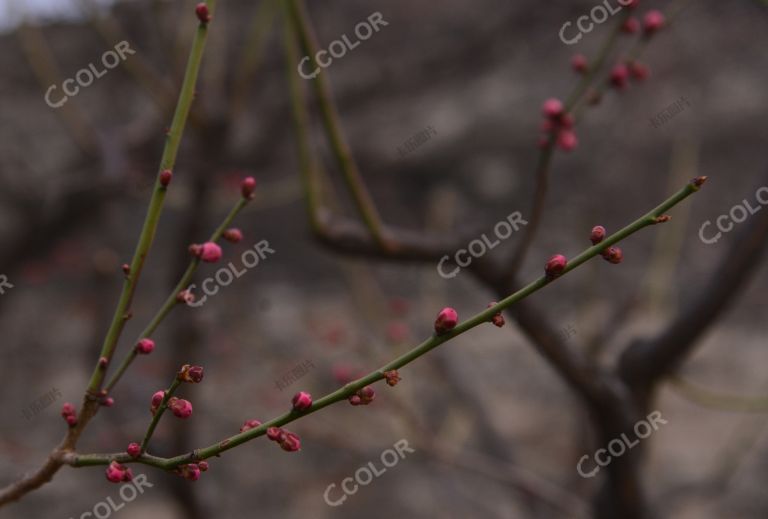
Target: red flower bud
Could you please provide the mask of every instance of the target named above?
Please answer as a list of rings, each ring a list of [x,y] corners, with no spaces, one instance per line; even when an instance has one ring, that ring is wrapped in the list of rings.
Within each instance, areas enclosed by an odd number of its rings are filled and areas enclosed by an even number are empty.
[[[192,366],[186,363],[181,369],[177,376],[178,379],[183,382],[194,383],[198,383],[202,381],[204,375],[204,371],[203,367],[199,366]]]
[[[268,427],[266,434],[269,439],[273,441],[278,441],[282,435],[283,433],[282,429],[281,429],[277,427],[270,427],[269,429]]]
[[[232,243],[239,243],[243,239],[243,235],[240,229],[235,228],[231,228],[223,231],[222,237],[226,240]]]
[[[133,442],[128,445],[126,453],[133,458],[137,458],[140,456],[141,452],[141,448],[139,444],[134,442]]]
[[[638,81],[643,81],[647,79],[650,75],[650,70],[648,66],[644,64],[637,62],[632,62],[629,66],[629,70],[632,77]]]
[[[281,437],[279,442],[282,449],[289,452],[295,452],[300,450],[301,446],[300,439],[297,435],[293,433],[288,431],[284,431]]]
[[[173,176],[172,171],[168,169],[162,171],[159,175],[159,179],[160,183],[163,188],[167,188],[171,181]]]
[[[370,386],[365,386],[349,398],[349,402],[354,406],[363,405],[367,405],[371,403],[375,398],[375,390]]]
[[[124,275],[128,276],[130,273],[130,265],[126,264],[124,264],[121,266],[122,272],[123,270]]]
[[[186,479],[192,481],[196,481],[200,478],[201,472],[199,465],[194,463],[190,463],[181,467],[180,475]]]
[[[61,415],[64,417],[71,415],[76,414],[76,409],[73,404],[67,402],[62,405]]]
[[[384,372],[384,377],[385,375],[386,382],[390,387],[394,387],[401,379],[397,370],[393,370]]]
[[[212,18],[209,11],[208,7],[205,2],[200,2],[202,3],[197,4],[195,11],[197,17],[202,24],[206,24],[210,22]]]
[[[602,226],[597,226],[593,227],[590,237],[591,243],[595,245],[603,241],[606,235],[606,229]]]
[[[569,130],[562,130],[558,135],[557,143],[558,147],[564,151],[569,152],[576,148],[578,144],[578,140],[575,133]]]
[[[623,259],[623,253],[621,249],[617,247],[610,247],[602,252],[602,256],[608,261],[613,264],[621,263]]]
[[[153,416],[161,404],[165,396],[165,391],[160,390],[153,394],[151,401],[151,411]]]
[[[501,313],[502,312],[499,312],[491,317],[491,321],[495,326],[499,327],[503,327],[505,324],[505,320]],[[496,302],[491,302],[486,308],[490,308],[499,303]]]
[[[107,398],[103,398],[100,402],[100,404],[106,407],[112,407],[114,404],[114,399],[111,397],[105,397]]]
[[[112,461],[105,471],[105,473],[107,480],[114,483],[118,483],[126,480],[127,476],[128,480],[132,479],[132,474],[129,469],[122,465],[116,461]]]
[[[545,117],[550,118],[557,118],[563,114],[564,106],[562,102],[558,99],[554,98],[549,98],[543,103],[542,108],[542,112]]]
[[[71,427],[73,427],[77,425],[77,419],[76,415],[68,415],[64,417],[67,424]]]
[[[588,64],[587,60],[585,56],[581,54],[577,54],[572,57],[571,64],[574,71],[578,73],[582,73],[586,72],[588,68]]]
[[[620,63],[615,65],[611,71],[610,76],[610,82],[616,89],[621,90],[625,89],[627,85],[628,76],[629,72],[625,64]]]
[[[255,196],[253,195],[256,185],[256,180],[252,177],[247,177],[241,181],[241,192],[242,196],[246,199],[251,199]]]
[[[195,296],[190,289],[186,289],[181,291],[177,294],[176,299],[179,303],[192,304],[195,300]]]
[[[548,278],[552,279],[557,277],[562,274],[565,269],[567,265],[567,260],[565,256],[559,254],[551,257],[548,261],[545,266],[545,273]]]
[[[99,367],[101,368],[105,368],[108,366],[109,360],[107,357],[100,357],[98,363]]]
[[[665,22],[664,15],[660,11],[656,10],[651,10],[644,15],[643,22],[643,26],[645,34],[649,36],[654,33],[661,29]]]
[[[177,417],[182,419],[186,419],[191,416],[193,411],[191,402],[187,400],[178,398],[173,396],[168,402],[168,407],[173,413]]]
[[[208,462],[206,461],[200,461],[198,464],[200,471],[204,472],[208,470],[209,466]]]
[[[640,24],[638,19],[634,17],[630,17],[623,23],[621,27],[621,31],[628,34],[632,34],[636,33],[639,29]]]
[[[217,244],[213,242],[205,242],[201,247],[200,254],[199,256],[203,262],[214,263],[220,260],[222,256],[222,251],[221,247]]]
[[[441,335],[446,333],[453,329],[458,324],[458,314],[453,308],[447,307],[441,310],[438,315],[434,324],[434,328],[437,335]]]
[[[311,407],[312,403],[312,398],[310,394],[306,392],[299,392],[293,397],[292,402],[293,409],[299,411],[303,411]]]
[[[154,350],[155,346],[155,342],[151,339],[147,338],[143,338],[137,343],[136,347],[136,351],[140,354],[150,354]]]
[[[252,419],[251,420],[247,420],[240,429],[241,433],[246,431],[252,429],[259,427],[261,424],[260,420]]]

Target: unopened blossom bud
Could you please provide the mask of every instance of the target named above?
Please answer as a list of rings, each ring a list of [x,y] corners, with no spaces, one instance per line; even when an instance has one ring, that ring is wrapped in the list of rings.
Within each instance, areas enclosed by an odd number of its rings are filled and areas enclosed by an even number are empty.
[[[195,11],[197,17],[202,24],[206,24],[210,22],[212,18],[208,7],[205,2],[200,2],[202,3],[197,4]]]
[[[153,394],[151,401],[151,407],[150,409],[153,415],[154,415],[165,397],[165,391],[158,391]]]
[[[280,447],[284,450],[290,452],[295,452],[300,450],[301,446],[300,439],[297,435],[293,433],[288,431],[284,431],[279,441]]]
[[[655,218],[654,223],[656,224],[665,223],[671,220],[671,216],[669,215],[664,214]]]
[[[114,483],[118,483],[123,481],[128,469],[126,467],[115,461],[112,461],[105,471],[105,473],[107,480]]]
[[[197,464],[200,470],[200,471],[204,472],[208,470],[209,466],[208,462],[206,461],[201,461]]]
[[[434,324],[434,328],[437,335],[445,334],[454,328],[458,322],[458,314],[453,308],[447,307],[441,310],[438,315]]]
[[[570,130],[563,130],[558,134],[557,143],[558,147],[564,151],[569,152],[576,148],[578,144],[578,140],[575,133]]]
[[[177,417],[183,419],[189,418],[192,414],[193,411],[191,402],[187,400],[178,398],[173,396],[168,402],[168,407],[173,413]]]
[[[190,289],[186,289],[179,292],[176,297],[177,302],[187,304],[191,304],[195,302],[195,296]]]
[[[299,411],[303,411],[311,407],[312,403],[312,398],[310,394],[306,392],[300,392],[293,396],[292,403],[293,409]]]
[[[64,417],[67,424],[71,427],[73,427],[77,425],[77,420],[78,422],[76,415],[68,415]]]
[[[122,481],[125,482],[129,482],[133,480],[133,474],[131,469],[129,468],[125,468]]]
[[[67,402],[62,405],[61,415],[64,417],[68,416],[66,415],[71,415],[76,414],[76,409],[74,405],[70,403]]]
[[[565,269],[567,265],[567,260],[565,256],[558,254],[551,257],[548,261],[545,266],[545,273],[547,277],[551,279],[560,276]]]
[[[226,240],[232,243],[239,243],[243,239],[243,235],[240,229],[234,228],[229,228],[222,233],[222,237]]]
[[[496,326],[499,327],[503,327],[505,324],[505,320],[501,313],[502,312],[499,312],[491,317],[490,321]],[[490,308],[498,304],[497,302],[491,302],[486,308]]]
[[[204,375],[204,371],[203,367],[199,366],[193,366],[188,364],[184,364],[181,369],[177,376],[180,381],[191,383],[198,383],[202,381]]]
[[[108,366],[109,360],[107,357],[100,357],[98,363],[99,367],[101,368],[105,368]]]
[[[198,464],[192,463],[183,466],[182,471],[182,476],[186,479],[192,481],[196,481],[200,478],[201,472],[200,468],[199,468]]]
[[[139,444],[134,442],[133,442],[128,445],[128,446],[126,451],[128,455],[134,458],[138,458],[141,453],[141,448]]]
[[[581,54],[577,54],[572,57],[571,61],[571,65],[574,71],[578,73],[582,73],[586,72],[588,68],[588,64],[587,60],[585,56]]]
[[[634,17],[630,17],[623,23],[621,27],[621,31],[628,34],[632,34],[636,33],[639,29],[640,23],[638,19]]]
[[[621,263],[623,259],[623,253],[621,249],[617,247],[610,247],[603,251],[602,256],[608,261],[613,264]]]
[[[371,403],[375,398],[375,390],[370,386],[366,386],[361,389],[354,395],[349,398],[349,402],[354,406],[361,405],[367,405]]]
[[[252,420],[247,420],[240,429],[241,433],[258,427],[262,425],[260,421],[255,419],[250,419]]]
[[[390,387],[394,387],[401,379],[397,370],[393,370],[384,372],[384,377],[385,375],[386,382]]]
[[[543,103],[542,108],[542,112],[545,117],[550,118],[557,118],[563,114],[564,106],[562,102],[558,99],[554,98],[549,98]]]
[[[202,251],[202,245],[200,244],[193,244],[189,245],[188,250],[191,256],[200,258]]]
[[[107,398],[103,398],[100,402],[101,405],[105,407],[111,407],[113,406],[115,401],[112,397],[105,397]]]
[[[254,192],[256,185],[256,180],[252,177],[247,177],[241,181],[241,193],[244,199],[252,199],[254,196]]]
[[[150,354],[154,350],[155,346],[155,342],[151,339],[147,338],[142,338],[137,344],[135,348],[138,353],[143,354]]]
[[[121,266],[122,272],[123,270],[124,275],[128,276],[130,273],[130,265],[126,264],[124,264]]]
[[[619,90],[623,90],[627,86],[627,82],[629,73],[627,68],[625,64],[619,63],[614,66],[611,71],[610,76],[610,81],[613,86]]]
[[[664,15],[660,11],[656,10],[651,10],[644,15],[643,22],[643,28],[646,35],[650,35],[656,32],[661,29],[665,22]]]
[[[199,256],[202,261],[210,263],[214,263],[220,260],[222,256],[222,251],[221,247],[217,244],[213,242],[207,242],[201,245]]]
[[[625,5],[623,2],[619,2],[624,6],[624,8],[629,10],[633,10],[637,8],[639,4],[639,0],[629,0]]]
[[[593,227],[590,237],[591,243],[595,245],[603,241],[606,235],[606,229],[602,226],[597,226]]]
[[[281,429],[277,427],[271,427],[267,429],[266,435],[270,440],[274,441],[278,441],[282,435],[283,433],[282,429]]]
[[[159,175],[159,177],[160,185],[164,188],[168,187],[172,179],[173,175],[171,170],[167,169],[162,171]]]

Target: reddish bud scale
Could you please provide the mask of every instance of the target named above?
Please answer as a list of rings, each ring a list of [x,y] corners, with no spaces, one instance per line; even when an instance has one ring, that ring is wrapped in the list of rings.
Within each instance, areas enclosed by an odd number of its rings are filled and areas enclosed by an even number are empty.
[[[130,275],[130,265],[126,264],[122,264],[121,268],[123,272],[126,276]]]
[[[390,387],[394,387],[401,379],[397,370],[393,370],[384,372],[384,377],[385,375],[386,382]]]
[[[222,234],[223,238],[231,243],[239,243],[243,238],[243,233],[239,229],[235,228],[231,228],[226,230]]]
[[[458,314],[453,308],[447,307],[440,311],[434,324],[434,330],[437,335],[441,335],[446,333],[453,329],[458,324]]]
[[[293,397],[292,402],[292,406],[294,410],[298,411],[302,411],[306,410],[310,408],[312,404],[312,398],[310,394],[306,392],[299,392]]]
[[[105,368],[108,366],[109,360],[107,357],[100,357],[98,364],[100,368]]]
[[[167,188],[171,181],[173,176],[172,171],[168,169],[165,169],[167,170],[163,170],[159,175],[159,178],[160,184],[163,188]]]
[[[189,383],[198,383],[203,380],[204,372],[204,368],[200,366],[193,366],[188,364],[184,364],[181,369],[177,375],[178,380]]]
[[[623,258],[623,253],[621,249],[617,247],[609,247],[600,254],[608,261],[613,264],[617,264],[622,262]]]
[[[499,312],[491,317],[490,322],[496,326],[498,327],[502,327],[505,325],[505,321],[501,313],[502,312]],[[498,304],[497,302],[491,302],[486,308],[490,308]]]
[[[197,17],[202,24],[206,24],[210,22],[212,18],[208,7],[205,2],[200,2],[202,3],[197,4],[195,11]]]
[[[179,292],[176,297],[177,302],[186,304],[190,304],[195,301],[195,297],[193,293],[190,289],[186,289]]]
[[[548,261],[545,266],[545,274],[548,278],[552,279],[557,277],[561,275],[567,266],[567,260],[565,256],[557,254],[551,257]]]
[[[258,427],[262,425],[260,421],[255,419],[250,419],[252,420],[247,420],[240,429],[241,433]]]
[[[200,470],[200,471],[204,472],[208,470],[209,466],[208,462],[206,461],[201,461],[197,464]]]

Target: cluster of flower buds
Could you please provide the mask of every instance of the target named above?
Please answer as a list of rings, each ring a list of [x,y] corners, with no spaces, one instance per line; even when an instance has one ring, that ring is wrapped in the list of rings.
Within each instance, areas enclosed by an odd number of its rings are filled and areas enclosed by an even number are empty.
[[[243,234],[241,230],[237,228],[230,228],[223,231],[222,236],[223,238],[231,243],[239,243],[243,238]]]
[[[565,107],[559,99],[551,98],[545,101],[542,107],[542,111],[544,118],[541,128],[544,134],[539,141],[540,148],[548,146],[551,138],[555,137],[557,146],[564,151],[571,151],[576,148],[578,141],[575,133],[573,130],[574,121],[572,116],[565,112]]]
[[[499,327],[503,327],[505,324],[505,320],[500,311],[499,313],[495,314],[491,317],[491,321],[495,326]],[[490,308],[498,304],[497,302],[492,302],[488,304],[487,308]]]
[[[258,427],[262,425],[261,421],[254,419],[250,419],[252,420],[247,420],[240,429],[241,433]]]
[[[553,279],[560,276],[567,267],[567,261],[566,257],[560,254],[552,256],[548,261],[545,266],[545,274],[548,279]]]
[[[455,309],[448,307],[441,309],[434,324],[434,330],[437,335],[442,335],[452,330],[458,324],[458,315]]]
[[[133,458],[137,458],[140,456],[141,452],[141,447],[139,443],[133,442],[128,445],[126,450],[127,454]]]
[[[206,242],[202,244],[193,244],[188,247],[191,255],[202,260],[203,262],[212,263],[218,262],[222,256],[222,250],[220,246],[213,242]]]
[[[70,427],[74,427],[77,423],[76,409],[73,404],[69,403],[63,403],[61,413],[62,416]]]
[[[105,471],[105,473],[107,480],[114,483],[127,482],[133,480],[133,475],[131,469],[124,466],[116,461],[112,461]]]
[[[386,382],[390,387],[394,387],[397,383],[401,381],[401,378],[397,370],[384,371],[384,375]]]
[[[180,370],[177,375],[178,380],[189,383],[198,383],[202,381],[204,375],[204,371],[203,367],[199,366],[193,366],[188,364],[184,364]]]
[[[296,393],[292,399],[292,406],[293,410],[301,412],[309,409],[312,405],[312,398],[310,394],[304,391]]]
[[[196,5],[195,13],[197,17],[202,24],[208,24],[212,19],[209,9],[205,2],[201,2]]]
[[[147,338],[142,338],[144,339],[139,340],[135,347],[136,352],[140,354],[150,354],[154,350],[155,346],[155,342],[151,339]]]
[[[247,200],[254,199],[254,193],[256,185],[256,180],[252,177],[247,177],[241,181],[241,193],[243,197]]]
[[[99,393],[98,398],[100,405],[107,407],[112,407],[114,404],[114,399],[108,396],[108,393],[106,389],[102,389]]]
[[[278,443],[283,450],[290,452],[295,452],[300,450],[301,446],[300,438],[295,434],[286,430],[276,427],[269,427],[266,434],[269,439]]]
[[[375,398],[375,390],[370,386],[366,386],[359,390],[353,395],[349,397],[349,401],[351,405],[356,406],[363,405],[367,405],[371,403]]]
[[[631,78],[641,83],[650,76],[650,70],[648,66],[637,61],[629,60],[629,61],[616,63],[611,71],[609,81],[612,86],[619,91],[626,89],[629,83],[629,79]]]
[[[180,466],[175,469],[175,473],[184,478],[191,481],[197,481],[200,477],[202,472],[207,471],[208,465],[206,461],[202,461],[198,463],[192,463]]]
[[[177,294],[176,299],[179,303],[190,304],[195,301],[195,297],[193,293],[190,289],[184,289]]]
[[[176,417],[183,419],[189,418],[192,414],[193,411],[191,402],[187,400],[175,397],[171,397],[168,401],[167,406],[172,412]]]
[[[618,247],[611,246],[602,250],[601,255],[602,257],[611,263],[616,264],[620,263],[623,259],[623,251]],[[597,245],[603,241],[606,235],[606,229],[602,226],[594,226],[591,232],[590,239],[593,245]]]

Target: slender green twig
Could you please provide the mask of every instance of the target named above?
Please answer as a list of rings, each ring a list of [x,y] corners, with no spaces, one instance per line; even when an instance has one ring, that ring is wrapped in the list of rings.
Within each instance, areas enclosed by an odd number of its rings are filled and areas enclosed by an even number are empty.
[[[141,332],[135,342],[145,338],[151,337],[162,322],[167,316],[179,303],[178,294],[188,287],[200,263],[200,258],[193,257],[179,281],[145,329]],[[219,241],[224,231],[230,226],[234,219],[250,200],[242,197],[207,241],[215,242]],[[116,371],[105,386],[107,392],[111,391],[137,356],[137,351],[133,347],[124,358]]]
[[[118,304],[101,350],[100,357],[111,360],[125,324],[130,317],[130,306],[147,256],[153,242],[166,196],[166,188],[162,185],[158,175],[143,226],[130,266],[130,272],[126,277]],[[166,170],[173,170],[193,99],[208,32],[208,24],[201,22],[198,27],[189,57],[184,79],[172,123],[166,138],[166,142],[160,163],[159,172]],[[97,363],[87,388],[87,393],[92,396],[98,394],[105,375],[105,370]],[[216,0],[207,0],[209,11],[213,14]]]
[[[385,372],[402,368],[442,344],[482,324],[490,321],[493,316],[548,285],[556,279],[545,276],[541,277],[489,308],[460,323],[452,330],[444,334],[432,336],[411,350],[378,369],[362,377],[315,401],[310,408],[300,412],[292,410],[257,427],[237,434],[215,444],[172,458],[162,458],[146,455],[134,459],[124,453],[104,454],[73,454],[65,458],[65,463],[76,467],[108,464],[114,460],[121,462],[136,462],[167,469],[171,469],[183,464],[212,457],[265,434],[268,428],[282,426],[340,401],[345,400],[367,386],[385,378]],[[569,261],[561,276],[577,268],[584,263],[598,255],[604,250],[646,227],[660,222],[659,217],[663,216],[667,211],[699,189],[707,177],[698,177],[648,213],[608,237],[602,242],[587,249]]]

